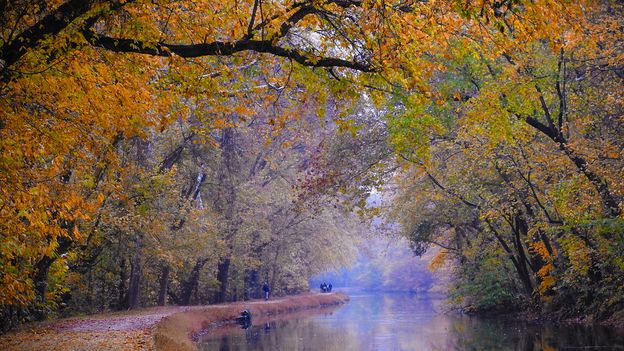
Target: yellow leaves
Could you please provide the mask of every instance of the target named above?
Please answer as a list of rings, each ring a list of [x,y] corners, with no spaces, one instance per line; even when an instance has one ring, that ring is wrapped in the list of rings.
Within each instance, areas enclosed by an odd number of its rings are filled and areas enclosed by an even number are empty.
[[[590,267],[589,256],[590,250],[582,240],[576,236],[569,234],[562,238],[560,242],[563,252],[567,256],[570,261],[571,267],[573,271],[581,276],[586,276]]]
[[[445,249],[440,249],[435,256],[430,262],[428,266],[429,270],[434,271],[435,271],[443,267],[449,258],[450,256],[447,250]]]
[[[34,296],[32,289],[32,283],[28,280],[24,280],[24,278],[11,272],[15,267],[8,266],[2,277],[3,280],[0,285],[0,304],[5,305],[10,305],[25,306]]]
[[[341,133],[350,133],[352,137],[355,137],[357,132],[358,127],[357,127],[355,123],[356,122],[351,119],[334,119],[334,121],[338,126],[340,134]]]

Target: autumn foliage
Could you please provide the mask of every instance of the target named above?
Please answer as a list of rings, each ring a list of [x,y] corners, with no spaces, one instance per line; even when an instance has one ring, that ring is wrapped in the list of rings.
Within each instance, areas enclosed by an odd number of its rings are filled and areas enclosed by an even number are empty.
[[[509,304],[595,312],[597,318],[608,318],[624,307],[622,196],[624,19],[621,1],[544,0],[462,1],[452,0],[406,1],[344,0],[280,1],[23,0],[0,2],[0,313],[4,327],[57,313],[133,308],[143,305],[208,303],[253,297],[265,279],[281,294],[305,290],[309,276],[350,260],[360,219],[381,214],[365,202],[372,189],[397,183],[393,207],[386,215],[397,223],[420,255],[431,245],[443,246],[434,265],[452,264],[458,285],[453,294],[459,303],[486,308]]]
[[[517,2],[494,2],[492,8],[476,1],[460,5],[462,22],[445,41],[445,52],[424,58],[432,66],[420,93],[407,92],[390,118],[391,137],[405,170],[398,178],[401,189],[396,196],[393,217],[402,223],[404,232],[418,255],[435,245],[443,247],[435,265],[447,264],[455,267],[455,283],[451,295],[456,303],[468,310],[501,310],[533,308],[543,312],[556,312],[558,317],[587,316],[597,319],[621,318],[624,309],[622,251],[624,224],[622,220],[622,123],[624,116],[623,94],[622,4],[610,2],[561,2],[557,1]]]

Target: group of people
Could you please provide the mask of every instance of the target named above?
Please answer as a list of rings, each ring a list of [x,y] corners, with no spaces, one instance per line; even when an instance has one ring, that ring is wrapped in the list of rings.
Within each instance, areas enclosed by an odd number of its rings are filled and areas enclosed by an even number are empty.
[[[262,287],[263,296],[267,301],[269,298],[270,294],[270,290],[271,290],[269,285],[268,282],[265,282]],[[328,284],[324,282],[320,284],[320,289],[322,293],[328,293],[332,291],[332,284],[330,283]]]
[[[320,289],[322,293],[332,292],[332,285],[331,283],[327,284],[328,283],[323,283],[320,285]]]

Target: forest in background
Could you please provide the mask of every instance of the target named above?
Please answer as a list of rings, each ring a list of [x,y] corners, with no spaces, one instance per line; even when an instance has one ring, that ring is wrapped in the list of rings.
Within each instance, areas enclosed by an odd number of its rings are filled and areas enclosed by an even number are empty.
[[[432,255],[429,269],[451,270],[450,300],[468,311],[531,309],[561,317],[586,316],[599,320],[624,318],[624,225],[622,215],[624,163],[624,2],[615,0],[467,0],[393,1],[359,0],[249,1],[99,0],[0,0],[0,327],[5,330],[21,322],[59,315],[167,304],[198,304],[253,298],[266,279],[278,295],[306,290],[311,276],[352,262],[372,218],[382,218],[402,235],[415,255]],[[381,191],[389,206],[375,206],[367,202],[372,193]]]
[[[353,292],[380,293],[407,293],[433,297],[443,297],[448,290],[452,271],[451,269],[440,269],[433,271],[429,269],[429,264],[438,253],[439,249],[432,249],[421,256],[414,255],[408,244],[407,240],[401,236],[381,236],[377,233],[376,237],[359,243],[356,258],[347,266],[327,271],[313,277],[310,281],[312,291],[320,291],[320,283],[332,284],[333,288],[341,289],[346,288],[347,293]]]

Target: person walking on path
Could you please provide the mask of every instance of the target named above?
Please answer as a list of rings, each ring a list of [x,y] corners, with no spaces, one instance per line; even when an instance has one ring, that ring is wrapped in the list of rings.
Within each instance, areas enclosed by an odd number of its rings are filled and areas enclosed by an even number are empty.
[[[265,282],[262,288],[264,294],[265,300],[268,300],[269,298],[270,288],[268,282]]]

